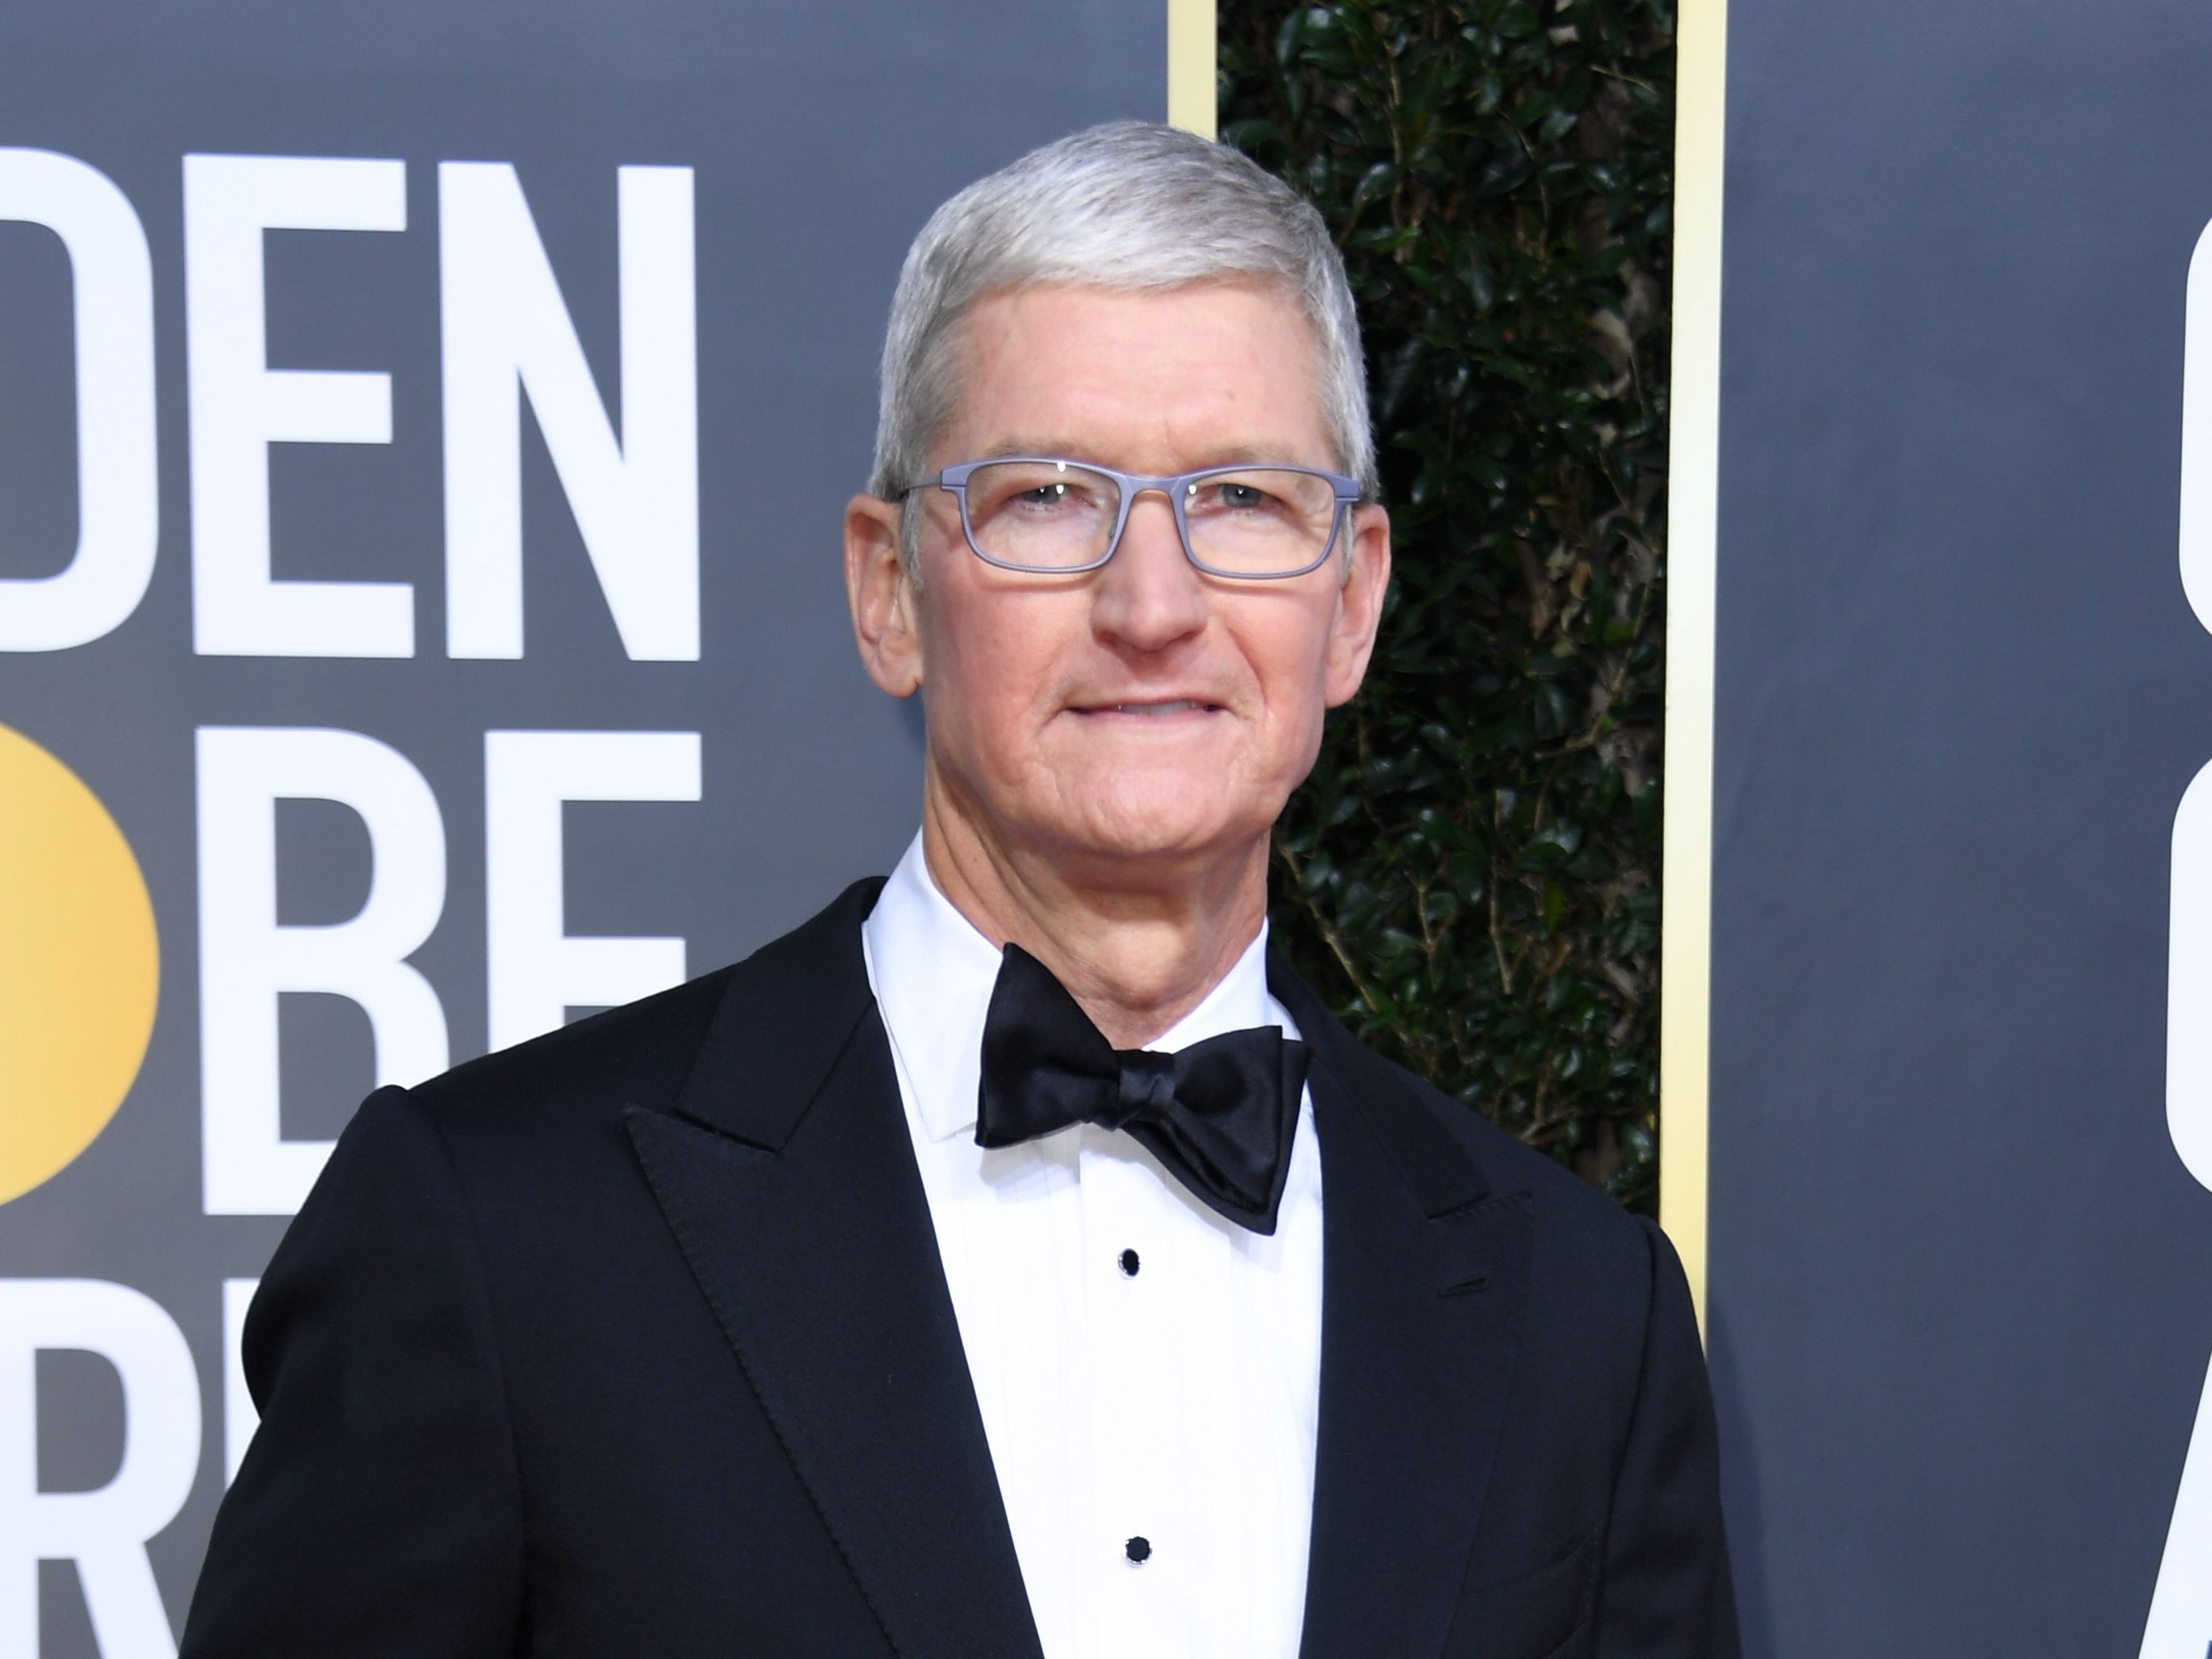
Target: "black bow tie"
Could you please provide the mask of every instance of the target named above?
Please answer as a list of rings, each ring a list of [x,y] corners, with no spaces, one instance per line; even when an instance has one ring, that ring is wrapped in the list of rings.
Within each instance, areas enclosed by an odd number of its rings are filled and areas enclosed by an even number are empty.
[[[1307,1065],[1307,1048],[1273,1025],[1225,1033],[1173,1053],[1115,1049],[1052,973],[1018,946],[1008,945],[994,987],[983,1032],[976,1143],[987,1148],[1013,1145],[1082,1122],[1126,1131],[1148,1150],[1198,1198],[1224,1217],[1261,1234],[1273,1234],[1288,1171]]]

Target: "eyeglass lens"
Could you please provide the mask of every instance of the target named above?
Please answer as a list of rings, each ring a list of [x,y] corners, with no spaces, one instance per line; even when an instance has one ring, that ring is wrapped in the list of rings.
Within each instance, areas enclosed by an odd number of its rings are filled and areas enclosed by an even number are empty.
[[[993,561],[1035,570],[1071,569],[1095,563],[1106,553],[1121,512],[1120,484],[1109,476],[1065,462],[1007,461],[977,467],[969,477],[965,490],[968,530],[978,550]],[[1324,477],[1283,469],[1253,467],[1209,474],[1187,484],[1182,507],[1191,552],[1202,565],[1233,574],[1259,576],[1295,573],[1314,566],[1328,545],[1339,507],[1333,485]]]

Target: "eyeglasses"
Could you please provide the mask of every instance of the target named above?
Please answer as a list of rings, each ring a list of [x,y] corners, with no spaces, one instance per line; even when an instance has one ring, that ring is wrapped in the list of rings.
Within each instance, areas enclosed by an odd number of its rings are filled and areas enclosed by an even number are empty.
[[[902,489],[900,498],[933,485],[957,497],[965,540],[977,556],[1001,568],[1034,574],[1076,574],[1098,568],[1115,555],[1137,495],[1153,491],[1167,497],[1188,562],[1209,575],[1240,580],[1283,579],[1307,574],[1325,562],[1337,544],[1346,511],[1360,499],[1360,485],[1351,477],[1308,467],[1281,465],[1224,466],[1166,477],[1146,477],[1051,457],[1013,457],[957,465]]]

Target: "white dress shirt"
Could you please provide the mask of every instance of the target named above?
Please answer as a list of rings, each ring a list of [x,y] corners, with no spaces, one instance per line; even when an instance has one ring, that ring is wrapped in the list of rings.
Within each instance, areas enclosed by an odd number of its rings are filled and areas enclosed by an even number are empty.
[[[1127,1134],[1083,1124],[1015,1146],[985,1151],[975,1143],[981,1034],[1000,955],[936,889],[916,837],[862,927],[868,974],[890,1036],[912,1141],[1031,1610],[1047,1659],[1292,1659],[1299,1644],[1307,1573],[1319,1377],[1322,1245],[1321,1171],[1310,1092],[1304,1102],[1276,1233],[1261,1237],[1215,1215]],[[1265,929],[1204,1001],[1151,1048],[1169,1053],[1227,1030],[1269,1024],[1298,1033],[1265,985]]]

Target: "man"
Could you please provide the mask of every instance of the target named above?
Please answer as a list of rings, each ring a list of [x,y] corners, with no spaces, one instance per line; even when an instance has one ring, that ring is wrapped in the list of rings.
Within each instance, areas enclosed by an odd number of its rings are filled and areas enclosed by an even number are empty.
[[[364,1105],[262,1282],[246,1346],[263,1426],[220,1517],[184,1645],[187,1656],[685,1655],[1725,1656],[1735,1651],[1706,1385],[1681,1272],[1658,1233],[1351,1039],[1265,945],[1269,828],[1316,756],[1325,708],[1354,695],[1371,651],[1389,572],[1352,306],[1339,261],[1313,210],[1235,154],[1169,129],[1125,124],[1063,140],[961,193],[926,226],[902,273],[886,348],[876,477],[845,515],[845,576],[863,663],[891,696],[927,696],[922,831],[899,866],[736,967]]]

